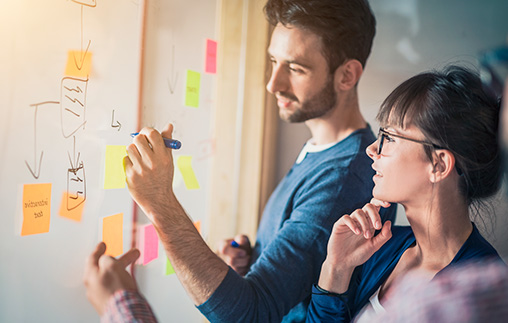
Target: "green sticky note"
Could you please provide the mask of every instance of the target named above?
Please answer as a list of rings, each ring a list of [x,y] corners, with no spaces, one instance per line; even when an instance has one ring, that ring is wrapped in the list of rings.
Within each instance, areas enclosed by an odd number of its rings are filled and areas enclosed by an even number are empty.
[[[105,164],[104,189],[108,189],[125,188],[126,178],[124,169],[123,164],[123,159],[126,155],[126,146],[120,145],[106,145]]]
[[[199,106],[200,79],[200,73],[191,70],[187,70],[186,82],[185,99],[185,104],[186,106],[198,108]]]
[[[179,156],[177,160],[177,166],[184,180],[185,185],[188,190],[195,190],[200,188],[199,184],[192,167],[192,156]]]
[[[166,266],[165,275],[170,275],[175,273],[174,269],[168,258],[166,256]]]

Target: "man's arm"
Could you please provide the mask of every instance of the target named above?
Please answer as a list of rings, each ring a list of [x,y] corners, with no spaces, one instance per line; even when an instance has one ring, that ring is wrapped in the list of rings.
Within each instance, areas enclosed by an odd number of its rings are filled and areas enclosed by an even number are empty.
[[[207,300],[223,280],[228,270],[228,266],[216,255],[209,248],[203,240],[175,196],[172,187],[174,169],[171,150],[165,147],[161,135],[154,129],[145,128],[134,139],[134,143],[127,147],[128,155],[124,160],[128,187],[133,198],[152,222],[180,281],[196,305],[201,304]],[[161,134],[167,138],[171,138],[172,130],[171,124]]]

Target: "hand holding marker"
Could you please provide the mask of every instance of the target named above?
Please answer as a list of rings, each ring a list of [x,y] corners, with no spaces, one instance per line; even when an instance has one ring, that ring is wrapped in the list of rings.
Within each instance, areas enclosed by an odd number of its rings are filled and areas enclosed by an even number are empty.
[[[178,140],[165,138],[163,136],[162,140],[163,138],[165,145],[168,148],[175,149],[180,149],[181,147],[181,142],[179,141]],[[139,134],[140,133],[131,133],[131,137],[133,137],[133,138]]]

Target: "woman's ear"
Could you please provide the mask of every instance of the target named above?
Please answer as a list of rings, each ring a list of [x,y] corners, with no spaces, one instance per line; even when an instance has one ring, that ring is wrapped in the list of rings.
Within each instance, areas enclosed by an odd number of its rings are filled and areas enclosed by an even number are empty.
[[[363,72],[363,68],[361,63],[355,59],[350,59],[337,68],[334,74],[334,84],[336,90],[347,91],[356,86]]]
[[[433,184],[443,180],[448,177],[452,174],[455,168],[455,156],[450,151],[443,149],[437,149],[433,154],[433,166],[432,171],[430,175],[430,180]]]

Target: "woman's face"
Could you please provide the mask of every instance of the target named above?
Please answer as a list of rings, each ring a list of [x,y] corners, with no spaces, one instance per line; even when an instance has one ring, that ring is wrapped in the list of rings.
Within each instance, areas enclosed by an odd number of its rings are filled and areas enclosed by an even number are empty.
[[[406,204],[417,199],[423,201],[424,195],[429,193],[432,187],[431,176],[433,167],[431,162],[425,152],[423,143],[412,141],[412,140],[428,142],[420,130],[412,125],[404,129],[394,126],[388,126],[381,130],[377,140],[366,149],[367,154],[373,161],[372,168],[377,172],[373,178],[375,185],[373,191],[373,196],[377,199],[388,202]],[[379,145],[382,145],[381,151],[379,153]]]

